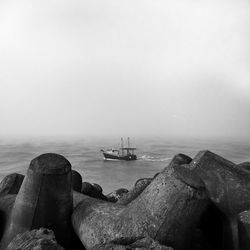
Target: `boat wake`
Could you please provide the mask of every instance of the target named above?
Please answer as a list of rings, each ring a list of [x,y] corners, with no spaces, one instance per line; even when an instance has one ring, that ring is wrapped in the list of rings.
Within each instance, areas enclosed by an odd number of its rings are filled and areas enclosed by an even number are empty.
[[[143,156],[138,157],[138,160],[146,161],[157,162],[163,162],[168,161],[172,158],[168,157],[154,156],[147,155],[143,155]]]

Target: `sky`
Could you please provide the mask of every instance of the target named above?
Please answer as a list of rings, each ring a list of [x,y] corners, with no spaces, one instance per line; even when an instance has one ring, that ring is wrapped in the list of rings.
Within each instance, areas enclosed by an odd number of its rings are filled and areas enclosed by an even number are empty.
[[[0,0],[0,136],[9,136],[93,135],[137,136],[142,135],[180,136],[250,137],[250,5],[248,0],[114,0],[42,0]]]

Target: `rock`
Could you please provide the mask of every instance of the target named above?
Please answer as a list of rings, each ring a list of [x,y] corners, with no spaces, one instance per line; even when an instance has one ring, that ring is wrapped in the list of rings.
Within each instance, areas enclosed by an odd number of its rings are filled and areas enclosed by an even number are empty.
[[[10,218],[12,208],[14,204],[16,197],[16,195],[10,194],[12,195],[1,196],[0,201],[0,242],[1,240],[3,235],[6,229],[8,222]]]
[[[122,245],[120,245],[112,243],[107,243],[109,244],[103,244],[97,245],[89,249],[94,250],[124,250],[129,249],[126,246]]]
[[[185,167],[185,171],[180,172],[177,166],[176,172],[182,176],[182,180],[191,186],[204,186],[210,199],[224,215],[223,221],[224,241],[223,243],[224,249],[231,250],[239,249],[237,214],[250,208],[250,176],[249,172],[224,158],[209,151],[200,151],[189,165]]]
[[[107,200],[106,196],[103,195],[101,191],[100,193],[100,188],[87,182],[84,182],[82,183],[82,187],[81,191],[82,193],[91,197],[103,200]]]
[[[145,237],[129,245],[131,249],[149,249],[166,250],[173,250],[173,248],[162,245],[158,242],[149,237]]]
[[[92,182],[92,186],[100,193],[103,193],[103,189],[102,188],[99,184],[93,183]]]
[[[140,179],[139,179],[136,181],[134,186],[136,187],[139,186],[144,186],[149,184],[149,182],[150,184],[153,179],[154,178],[142,178]]]
[[[72,170],[72,189],[78,192],[81,192],[82,184],[82,177],[76,170]]]
[[[12,173],[4,177],[0,184],[0,196],[11,194],[16,194],[18,193],[23,181],[24,177],[24,175],[16,173]]]
[[[146,187],[151,183],[152,179],[153,178],[144,178],[136,181],[134,188],[127,193],[125,193],[119,200],[118,198],[117,204],[121,204],[126,205],[139,196]]]
[[[121,245],[114,243],[103,244],[97,245],[92,248],[89,249],[94,250],[111,250],[109,249],[115,250],[119,250],[136,249],[145,250],[149,249],[162,250],[173,250],[173,248],[165,246],[159,244],[159,242],[155,241],[151,238],[150,237],[146,237],[137,240],[131,244],[127,245]]]
[[[17,235],[11,242],[8,246],[6,250],[58,250],[63,250],[64,248],[57,244],[53,231],[44,228],[40,228],[39,230],[34,229],[34,230],[25,232]]]
[[[194,172],[194,175],[199,176],[204,184],[210,198],[219,209],[225,214],[229,216],[237,214],[250,208],[250,176],[247,172],[240,168],[235,164],[209,151],[200,151],[195,157],[190,165],[190,170]]]
[[[243,212],[238,215],[238,220],[239,238],[239,249],[242,250],[249,250],[250,248],[250,210],[248,210]]]
[[[161,244],[170,246],[177,250],[188,249],[192,233],[195,229],[201,214],[206,207],[208,200],[206,194],[201,190],[195,189],[187,185],[175,177],[173,166],[177,164],[188,164],[192,159],[184,155],[176,155],[172,161],[147,187],[138,197],[126,206],[85,197],[75,208],[72,215],[72,223],[74,230],[86,248],[89,249],[97,245],[103,244],[114,243],[120,245],[127,245],[133,243],[136,239],[148,236],[157,241]]]
[[[88,201],[90,197],[90,196],[74,191],[73,192],[73,206],[74,208],[80,203],[84,200],[87,200]],[[104,200],[95,198],[92,199],[94,200],[98,200],[96,201],[104,202]]]
[[[28,171],[20,190],[16,198],[7,227],[4,233],[1,243],[1,249],[5,249],[10,242],[17,234],[42,227],[48,228],[53,230],[59,243],[66,248],[70,242],[71,215],[73,207],[72,191],[71,186],[71,166],[68,160],[62,156],[57,154],[48,153],[39,156],[31,161]]]
[[[108,200],[108,201],[112,202],[116,202],[129,192],[128,190],[124,188],[119,188],[121,189],[118,189],[110,193],[106,196]]]
[[[237,165],[238,167],[243,169],[247,171],[250,171],[250,162],[245,162],[241,163]]]

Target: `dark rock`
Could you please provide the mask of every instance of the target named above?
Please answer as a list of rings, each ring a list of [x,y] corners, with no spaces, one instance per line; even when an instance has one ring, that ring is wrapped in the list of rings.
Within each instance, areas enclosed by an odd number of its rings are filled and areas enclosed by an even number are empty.
[[[250,210],[248,210],[243,212],[238,215],[238,219],[239,237],[239,244],[240,250],[249,250],[250,248]]]
[[[82,193],[91,197],[103,200],[107,200],[106,196],[103,195],[101,191],[100,193],[100,188],[95,186],[98,184],[94,185],[93,185],[87,182],[83,182],[82,185],[81,193],[82,191]]]
[[[161,244],[171,246],[176,250],[188,249],[193,232],[195,229],[201,214],[206,207],[208,200],[206,194],[201,190],[194,189],[184,183],[175,176],[173,167],[177,164],[187,164],[192,160],[188,156],[176,155],[172,161],[147,187],[134,201],[125,206],[117,204],[84,197],[82,201],[75,208],[72,215],[72,224],[76,233],[81,240],[84,246],[88,249],[97,245],[104,244],[113,243],[121,245],[128,245],[134,242],[136,239],[145,237],[146,235],[157,241]]]
[[[82,184],[82,177],[76,170],[72,170],[72,189],[78,192],[81,192]]]
[[[116,202],[129,192],[129,190],[124,188],[119,188],[121,189],[118,189],[110,193],[106,196],[108,200],[108,201],[112,202]]]
[[[102,188],[99,184],[93,183],[92,182],[92,186],[100,193],[103,193],[103,189]]]
[[[23,181],[24,177],[24,175],[16,173],[12,173],[4,177],[0,184],[0,196],[11,194],[16,194],[18,193]]]
[[[17,235],[11,242],[6,249],[7,250],[59,250],[63,250],[64,248],[57,244],[53,231],[43,228],[41,228],[38,230],[27,231],[25,232]]]
[[[67,248],[70,241],[71,219],[71,215],[73,207],[72,191],[71,186],[71,166],[68,160],[63,157],[64,156],[48,153],[50,154],[44,154],[32,160],[20,190],[16,198],[7,227],[4,233],[1,243],[1,249],[5,249],[10,242],[17,234],[42,227],[48,228],[53,230],[59,243]]]
[[[3,235],[7,227],[7,225],[10,219],[11,211],[15,201],[16,197],[16,195],[10,194],[12,195],[1,196],[0,201],[0,242],[1,240]]]

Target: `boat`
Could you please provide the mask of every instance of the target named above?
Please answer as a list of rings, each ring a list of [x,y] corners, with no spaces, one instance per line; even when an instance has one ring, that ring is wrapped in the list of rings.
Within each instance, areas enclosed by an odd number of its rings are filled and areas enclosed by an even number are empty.
[[[123,142],[123,138],[121,138],[121,148],[119,149],[115,149],[113,148],[105,150],[101,149],[101,151],[103,154],[105,160],[124,160],[129,161],[138,159],[134,152],[137,149],[133,147],[130,147],[130,141],[128,137],[127,142],[127,147],[124,147]]]

